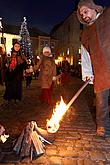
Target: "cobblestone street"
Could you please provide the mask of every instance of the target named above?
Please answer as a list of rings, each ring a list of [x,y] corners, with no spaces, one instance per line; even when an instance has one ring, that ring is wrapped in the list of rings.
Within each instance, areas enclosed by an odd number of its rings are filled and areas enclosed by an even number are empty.
[[[35,120],[39,127],[46,129],[46,120],[50,118],[52,114],[53,108],[44,104],[40,105],[39,97],[40,89],[38,80],[33,80],[30,89],[26,89],[24,84],[23,91],[23,100],[19,103],[15,104],[15,103],[8,104],[8,103],[2,100],[2,96],[0,99],[1,100],[0,113],[0,123],[3,124],[10,136],[8,140],[3,144],[0,143],[0,165],[7,163],[7,165],[25,164],[34,165],[110,165],[110,137],[102,138],[97,136],[95,130],[95,124],[93,115],[91,113],[92,104],[93,100],[93,91],[91,85],[88,85],[72,105],[70,109],[66,113],[60,123],[60,127],[57,133],[55,133],[55,139],[52,145],[46,145],[44,149],[45,149],[45,153],[31,162],[19,161],[19,157],[13,154],[12,149],[13,144],[15,139],[19,136],[23,129],[26,125],[28,121]],[[54,94],[54,100],[56,101],[60,100],[60,96],[63,95],[65,100],[67,104],[81,86],[82,86],[83,82],[78,78],[72,77],[68,85],[64,88],[60,85],[55,87]]]

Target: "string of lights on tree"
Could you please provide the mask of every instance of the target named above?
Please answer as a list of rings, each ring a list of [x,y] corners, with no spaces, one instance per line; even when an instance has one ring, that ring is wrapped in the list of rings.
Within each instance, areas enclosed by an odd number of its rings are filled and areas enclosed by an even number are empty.
[[[32,59],[33,59],[32,47],[32,43],[30,37],[27,27],[26,17],[24,17],[24,19],[21,25],[20,34],[21,38],[20,41],[22,52],[22,54],[26,56],[27,58]]]

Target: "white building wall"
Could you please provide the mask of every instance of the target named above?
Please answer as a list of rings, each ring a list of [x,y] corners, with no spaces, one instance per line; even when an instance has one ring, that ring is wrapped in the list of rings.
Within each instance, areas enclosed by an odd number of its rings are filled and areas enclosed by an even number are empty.
[[[7,38],[6,39],[6,52],[9,53],[10,53],[12,46],[13,42],[12,44],[13,39],[18,39],[19,41],[20,37],[21,36],[12,34],[4,33],[2,37],[2,33],[0,33],[0,44],[1,42],[1,37]]]

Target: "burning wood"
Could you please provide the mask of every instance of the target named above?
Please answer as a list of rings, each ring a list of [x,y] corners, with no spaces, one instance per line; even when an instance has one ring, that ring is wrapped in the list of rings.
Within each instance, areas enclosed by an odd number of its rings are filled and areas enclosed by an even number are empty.
[[[65,104],[61,96],[61,100],[60,104],[57,104],[55,110],[54,108],[52,116],[50,120],[47,120],[47,131],[50,133],[54,133],[58,131],[60,125],[59,124],[62,118],[66,112],[70,107],[79,95],[88,84],[91,80],[90,79],[86,81],[83,85],[77,92],[70,101],[67,105]]]
[[[32,121],[28,123],[26,127],[22,132],[19,138],[18,139],[17,143],[15,144],[14,151],[16,151],[18,155],[19,154],[21,158],[26,157],[30,157],[31,161],[33,158],[34,157],[36,157],[44,153],[44,143],[51,144],[51,141],[52,143],[55,137],[55,134],[58,130],[60,125],[59,124],[62,118],[66,112],[70,107],[72,104],[82,91],[87,85],[90,81],[89,79],[78,91],[73,97],[67,105],[64,102],[61,96],[61,100],[59,105],[58,103],[56,106],[56,109],[54,109],[52,116],[50,120],[47,120],[47,130],[42,129],[37,126],[36,122]]]
[[[37,126],[36,122],[35,125],[35,131],[38,133],[40,138],[45,142],[49,144],[50,144],[54,141],[55,137],[55,134],[53,134],[50,132],[48,132],[48,131],[41,128]]]
[[[44,147],[46,143],[49,144],[51,144],[51,142],[47,140],[49,139],[50,140],[52,141],[52,137],[51,140],[50,137],[51,137],[47,131],[42,129],[37,126],[36,122],[32,121],[30,123],[29,121],[27,125],[24,129],[18,139],[15,145],[13,150],[16,151],[17,155],[18,153],[21,159],[24,159],[28,157],[28,161],[29,159],[31,160],[36,157],[43,154],[44,152]],[[53,138],[53,135],[52,136]]]

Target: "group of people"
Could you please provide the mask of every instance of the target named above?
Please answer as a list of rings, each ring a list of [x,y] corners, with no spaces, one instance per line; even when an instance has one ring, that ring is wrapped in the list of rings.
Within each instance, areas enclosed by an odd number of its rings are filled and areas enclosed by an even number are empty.
[[[0,82],[2,85],[4,81],[5,83],[5,88],[4,99],[9,101],[14,100],[15,102],[20,101],[21,101],[22,97],[22,81],[25,75],[26,85],[26,87],[29,88],[32,80],[32,76],[34,68],[31,63],[31,60],[26,57],[27,56],[22,55],[21,47],[19,42],[15,42],[11,50],[11,56],[7,56],[4,51],[2,47],[0,47],[0,71]],[[53,104],[52,95],[53,87],[54,83],[53,82],[55,79],[56,73],[56,69],[55,60],[51,52],[51,51],[50,47],[47,46],[43,48],[43,53],[38,63],[35,67],[36,68],[38,68],[34,70],[38,70],[40,67],[40,73],[39,77],[41,82],[41,90],[40,101],[43,102],[47,103],[51,105]]]
[[[105,8],[99,5],[96,5],[93,0],[80,0],[78,4],[77,13],[78,18],[80,22],[86,26],[83,31],[81,35],[81,41],[82,45],[81,46],[82,50],[81,54],[82,62],[82,77],[84,81],[90,79],[94,86],[94,91],[96,95],[96,129],[97,135],[101,136],[105,136],[109,128],[110,129],[109,117],[108,104],[108,99],[110,87],[110,30],[109,32],[110,26],[110,8]],[[5,82],[6,90],[5,89],[4,99],[8,99],[21,100],[22,96],[22,86],[23,70],[26,66],[26,58],[21,54],[20,49],[20,44],[16,42],[13,46],[11,53],[11,57],[5,59],[1,47],[0,50],[0,55],[3,56],[4,66],[0,66],[5,68],[5,73],[1,72],[0,77],[0,81],[2,76]],[[51,52],[50,47],[43,47],[43,54],[36,67],[36,71],[40,66],[40,75],[39,75],[41,82],[41,93],[40,98],[41,102],[45,102],[49,104],[53,104],[52,95],[53,88],[56,75],[56,67],[54,58]]]

